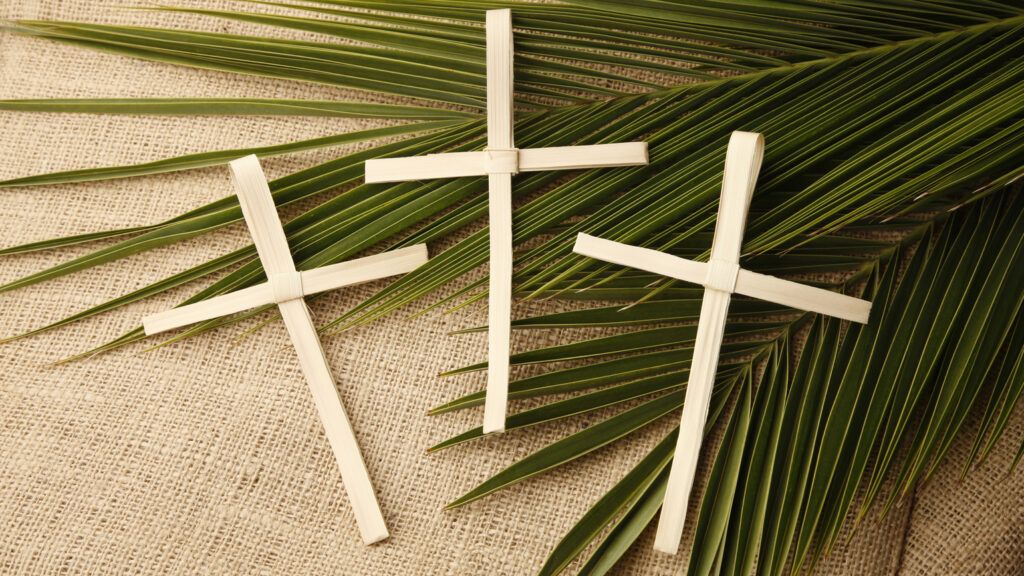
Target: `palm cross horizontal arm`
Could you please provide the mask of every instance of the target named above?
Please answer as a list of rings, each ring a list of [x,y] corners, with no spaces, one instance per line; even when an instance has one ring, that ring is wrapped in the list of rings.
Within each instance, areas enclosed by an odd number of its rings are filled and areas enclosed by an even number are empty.
[[[367,470],[350,423],[341,401],[314,324],[304,301],[304,296],[412,271],[427,261],[427,248],[421,244],[390,252],[302,272],[297,271],[267,182],[256,156],[249,156],[231,162],[232,174],[242,211],[269,282],[206,300],[148,316],[142,322],[148,335],[270,304],[277,304],[299,358],[300,366],[308,384],[342,477],[363,541],[369,544],[388,538],[388,531]]]
[[[488,176],[489,228],[490,256],[488,334],[488,376],[483,431],[487,433],[504,431],[508,386],[513,257],[512,242],[512,175],[525,171],[633,166],[648,164],[647,143],[637,142],[528,149],[515,149],[513,134],[513,50],[511,12],[507,9],[487,11],[487,149],[483,151],[436,154],[418,157],[376,159],[365,162],[365,180],[369,183],[390,182],[451,177]]]
[[[862,323],[867,323],[872,303],[838,293],[744,270],[738,264],[746,218],[763,154],[763,137],[759,134],[735,131],[730,138],[726,159],[721,197],[710,259],[707,263],[693,261],[652,250],[579,234],[573,250],[579,254],[705,286],[680,428],[656,537],[655,549],[671,554],[677,552],[685,524],[687,505],[694,478],[711,396],[731,295],[737,293],[783,305]]]

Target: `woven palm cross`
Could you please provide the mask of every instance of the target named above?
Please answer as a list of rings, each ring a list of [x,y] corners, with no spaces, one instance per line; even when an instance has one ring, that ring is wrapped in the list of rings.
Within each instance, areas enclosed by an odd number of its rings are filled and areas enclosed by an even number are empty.
[[[486,11],[487,49],[487,147],[485,151],[435,154],[418,157],[376,159],[367,161],[365,167],[365,182],[393,182],[451,177],[488,176],[490,253],[488,335],[488,375],[483,432],[503,432],[505,425],[509,368],[509,351],[513,261],[512,246],[512,176],[518,172],[630,166],[647,164],[647,145],[642,142],[522,149],[515,149],[513,134],[513,41],[510,9]]]
[[[353,430],[344,409],[312,319],[303,297],[322,292],[412,271],[427,261],[427,247],[422,244],[363,258],[305,271],[297,271],[266,179],[256,156],[248,156],[230,163],[240,205],[268,280],[258,285],[145,317],[143,321],[146,334],[150,335],[270,304],[277,304],[296,351],[326,435],[333,452],[363,540],[367,545],[388,538],[388,531]]]
[[[695,474],[731,297],[734,293],[861,323],[868,321],[872,303],[838,293],[744,270],[738,265],[745,223],[763,154],[763,137],[757,133],[733,132],[728,146],[719,209],[709,262],[705,263],[689,260],[652,250],[579,234],[573,250],[579,254],[705,286],[677,443],[656,536],[655,549],[671,554],[677,553],[685,523],[687,505]]]

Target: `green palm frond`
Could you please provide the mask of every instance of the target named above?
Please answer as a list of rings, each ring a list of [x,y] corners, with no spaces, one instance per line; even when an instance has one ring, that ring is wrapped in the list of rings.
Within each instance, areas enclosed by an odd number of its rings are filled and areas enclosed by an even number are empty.
[[[690,573],[781,574],[809,567],[836,542],[846,517],[895,505],[933,472],[973,409],[983,414],[971,462],[987,456],[1024,391],[1024,276],[1012,272],[1024,268],[1024,201],[1012,185],[1024,172],[1024,15],[1019,5],[985,0],[890,2],[623,0],[534,2],[317,0],[305,3],[250,0],[251,11],[157,8],[317,35],[317,41],[70,22],[20,21],[10,27],[24,34],[159,62],[347,88],[355,101],[244,99],[0,100],[0,110],[118,114],[333,116],[398,120],[381,128],[255,149],[214,151],[139,165],[89,168],[0,181],[0,188],[133,177],[214,165],[244,154],[274,155],[387,137],[403,137],[281,177],[270,184],[277,204],[316,202],[284,226],[300,269],[337,262],[370,249],[456,238],[454,245],[328,324],[327,331],[341,331],[421,302],[420,313],[469,305],[485,296],[486,279],[461,280],[487,261],[486,182],[478,178],[383,185],[362,184],[363,162],[369,158],[479,149],[484,146],[484,9],[512,6],[516,31],[517,142],[524,147],[644,140],[651,146],[649,167],[521,175],[515,181],[516,290],[523,299],[576,299],[584,309],[517,320],[516,329],[602,329],[609,334],[513,355],[512,363],[551,368],[510,383],[512,400],[531,398],[532,407],[509,417],[510,434],[583,414],[616,414],[533,453],[451,502],[456,507],[602,449],[676,411],[681,407],[701,290],[584,259],[569,251],[577,231],[699,259],[708,255],[727,137],[732,130],[762,131],[769,141],[744,244],[744,266],[871,298],[878,312],[864,328],[737,297],[732,308],[708,429],[723,430],[697,516]],[[653,448],[556,546],[540,573],[608,574],[658,513],[675,431]],[[0,290],[20,289],[231,225],[242,219],[235,197],[226,197],[161,223],[54,239],[0,250],[0,256],[116,238],[103,248],[9,283]],[[196,286],[190,303],[260,282],[265,275],[250,245],[15,338],[39,334],[185,285]],[[260,314],[256,311],[191,327],[171,342]],[[477,407],[482,390],[436,407],[435,414]],[[138,328],[87,353],[108,350],[144,340]],[[454,449],[482,436],[474,428],[431,448]],[[401,105],[363,103],[359,94],[397,96]],[[440,300],[433,293],[460,280],[460,289]],[[486,364],[450,369],[448,377],[485,368]]]
[[[702,503],[689,573],[748,574],[756,557],[759,573],[773,574],[801,568],[836,541],[844,518],[855,508],[863,516],[878,498],[886,509],[903,498],[940,463],[970,410],[990,404],[981,392],[983,384],[997,379],[996,397],[1020,394],[1019,375],[1011,376],[1024,354],[1018,345],[1024,278],[1011,271],[1024,264],[1024,199],[1017,193],[1008,197],[984,201],[938,225],[921,223],[922,235],[911,235],[893,250],[879,251],[866,296],[881,304],[869,326],[850,326],[806,314],[778,326],[772,338],[726,343],[713,413],[721,412],[733,394],[728,425]],[[606,406],[605,398],[618,394],[622,402],[646,396],[649,409],[638,416],[626,411],[528,456],[452,503],[457,506],[552,468],[552,453],[560,466],[597,448],[589,432],[605,425],[617,432],[596,434],[601,441],[620,438],[619,419],[642,426],[656,421],[655,405],[681,406],[680,388],[686,379],[686,348],[665,339],[665,352],[630,357],[545,373],[512,383],[512,398],[553,395],[572,390],[588,390],[568,400],[559,400],[510,416],[511,429]],[[621,540],[620,533],[604,531],[613,518],[599,514],[610,505],[602,500],[557,546],[542,573],[556,573],[583,552],[578,536],[582,532],[597,540],[599,556],[607,538]],[[661,444],[613,492],[629,489],[632,499],[616,501],[616,512],[640,502],[647,492],[662,490],[650,462],[666,463]],[[527,319],[520,327],[605,327],[601,309],[591,323],[581,311],[570,324],[564,314]],[[441,413],[476,405],[482,398],[482,391],[438,408]],[[479,430],[471,430],[435,447],[444,448],[480,437]],[[989,419],[976,436],[979,444],[1000,425]],[[884,480],[894,475],[899,481],[889,494],[880,493]],[[533,356],[561,359],[554,348],[533,351]],[[794,355],[788,343],[797,336],[805,338],[801,351]],[[897,449],[910,441],[911,451],[897,458]],[[854,496],[866,487],[868,498],[858,503]],[[671,318],[653,317],[646,322],[657,325]],[[580,379],[565,378],[567,373],[586,376]],[[747,382],[761,368],[755,383]],[[743,350],[741,359],[729,352]]]

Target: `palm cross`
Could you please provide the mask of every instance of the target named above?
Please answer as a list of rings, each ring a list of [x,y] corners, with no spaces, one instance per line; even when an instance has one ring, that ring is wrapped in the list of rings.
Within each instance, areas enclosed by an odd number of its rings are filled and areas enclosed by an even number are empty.
[[[512,251],[512,196],[511,177],[519,172],[642,165],[647,163],[647,145],[642,142],[522,149],[515,149],[513,134],[513,52],[511,13],[508,9],[487,11],[487,147],[485,151],[436,154],[418,157],[377,159],[366,161],[365,181],[369,183],[392,182],[451,177],[488,176],[489,227],[490,257],[488,337],[488,377],[483,428],[484,433],[504,431],[508,388],[513,256]]]
[[[248,156],[230,163],[240,205],[269,282],[148,316],[143,321],[146,334],[150,335],[270,304],[277,304],[297,353],[328,440],[336,459],[363,541],[368,544],[388,538],[388,531],[354,433],[341,401],[314,324],[303,298],[309,295],[412,271],[427,261],[427,249],[423,244],[306,271],[297,271],[267,182],[256,156]]]
[[[573,250],[579,254],[705,286],[678,437],[655,542],[655,549],[672,554],[677,552],[685,524],[687,504],[694,479],[732,292],[783,305],[862,323],[868,322],[871,303],[857,298],[740,269],[739,260],[746,217],[763,155],[763,138],[759,133],[733,132],[728,145],[719,209],[709,262],[705,263],[689,260],[652,250],[579,234]]]

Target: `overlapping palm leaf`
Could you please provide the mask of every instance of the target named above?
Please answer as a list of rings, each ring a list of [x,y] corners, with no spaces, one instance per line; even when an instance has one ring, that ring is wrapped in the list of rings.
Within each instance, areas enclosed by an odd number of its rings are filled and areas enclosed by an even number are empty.
[[[512,364],[578,362],[511,383],[511,397],[551,400],[510,416],[509,433],[621,404],[623,411],[520,460],[452,503],[455,507],[586,455],[679,410],[701,290],[576,257],[569,250],[577,231],[699,258],[707,256],[728,132],[738,129],[764,132],[769,144],[746,235],[744,266],[863,295],[877,302],[871,324],[862,328],[745,299],[734,301],[708,428],[723,430],[697,520],[689,572],[781,573],[810,565],[834,543],[849,511],[865,516],[871,503],[895,504],[935,469],[973,408],[984,414],[972,455],[983,459],[998,439],[1024,388],[1024,328],[1020,313],[1024,259],[1024,205],[1009,185],[1024,172],[1024,19],[1020,6],[995,2],[699,2],[664,0],[535,3],[415,0],[387,2],[320,0],[308,3],[252,2],[252,11],[164,8],[318,34],[306,41],[200,32],[62,22],[20,21],[11,27],[27,34],[156,61],[318,83],[401,97],[407,104],[255,99],[45,100],[0,101],[0,109],[103,113],[305,115],[399,119],[385,128],[251,150],[217,151],[133,166],[93,168],[0,181],[0,187],[79,182],[209,166],[252,151],[264,156],[406,134],[405,139],[343,156],[272,182],[278,206],[316,197],[320,203],[285,224],[300,269],[339,261],[370,248],[461,237],[454,246],[328,324],[329,331],[344,330],[420,301],[487,262],[487,231],[474,226],[487,213],[483,179],[361,185],[366,158],[483,147],[483,9],[515,7],[519,145],[523,147],[636,140],[650,142],[650,167],[520,176],[515,181],[516,284],[521,297],[606,301],[584,310],[519,320],[518,329],[602,327],[619,333],[514,355]],[[607,574],[656,515],[674,445],[670,434],[589,511],[554,550],[541,572],[554,575],[572,564],[585,574]],[[242,217],[232,196],[152,226],[105,231],[8,248],[9,254],[121,237],[116,243],[0,287],[21,288],[236,223]],[[218,274],[186,301],[195,301],[262,281],[265,276],[249,246],[27,334],[36,334]],[[476,280],[426,309],[464,306],[482,298],[486,280]],[[476,392],[437,408],[436,413],[475,407],[483,398]],[[261,312],[196,326],[175,338],[188,337]],[[95,350],[107,350],[143,339],[137,329]],[[477,428],[434,447],[441,450],[481,436]]]
[[[982,385],[993,382],[993,399],[1020,395],[1020,377],[998,376],[1017,367],[1024,353],[1019,344],[1024,277],[1012,270],[1024,264],[1024,198],[1013,193],[954,213],[948,222],[920,224],[903,242],[877,252],[863,294],[878,303],[870,325],[844,327],[837,321],[801,314],[781,322],[765,322],[766,334],[751,339],[741,316],[730,326],[735,340],[725,343],[712,415],[733,403],[701,507],[690,565],[691,574],[748,574],[757,558],[759,574],[781,573],[812,561],[838,538],[842,521],[854,509],[863,516],[877,499],[887,507],[903,498],[941,459],[972,409],[993,404]],[[581,367],[555,370],[511,383],[513,399],[581,391],[585,393],[511,415],[510,430],[605,407],[610,396],[621,402],[643,397],[647,402],[566,438],[519,461],[452,503],[454,507],[575,459],[666,414],[677,415],[687,372],[687,344],[665,337],[663,351],[593,362]],[[672,451],[659,444],[615,489],[613,501],[600,501],[559,544],[541,573],[556,574],[578,556],[593,538],[600,542],[581,573],[604,573],[640,531],[619,523],[650,522],[654,511],[642,508],[659,499]],[[698,298],[653,300],[650,310],[622,309],[622,322],[641,327],[694,319],[678,311],[694,309]],[[604,310],[590,318],[586,313],[556,314],[516,322],[518,328],[585,327],[606,326]],[[442,412],[478,405],[483,393],[475,393],[438,408]],[[989,418],[978,433],[978,445],[999,432],[999,423]],[[438,445],[438,450],[480,436],[478,428]],[[533,351],[531,357],[562,361],[565,356],[550,348]],[[646,328],[628,333],[641,343],[644,333],[667,328]],[[984,325],[989,344],[978,342],[977,327]],[[789,343],[801,337],[803,347],[794,355]],[[910,441],[910,453],[897,458],[897,449]],[[522,363],[528,354],[519,354],[512,363]],[[636,427],[620,430],[618,420]]]

